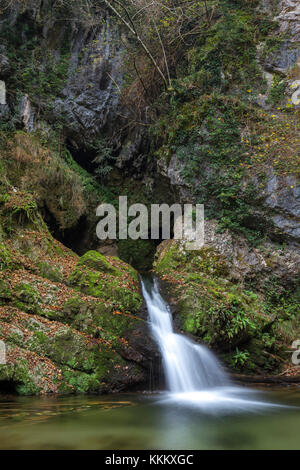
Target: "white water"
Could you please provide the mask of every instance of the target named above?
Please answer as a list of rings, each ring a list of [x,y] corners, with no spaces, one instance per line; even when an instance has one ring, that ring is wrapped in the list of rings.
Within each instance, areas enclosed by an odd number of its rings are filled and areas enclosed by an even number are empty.
[[[158,283],[156,279],[150,285],[142,279],[142,290],[149,316],[149,321],[153,336],[159,347],[162,357],[164,371],[169,391],[167,398],[168,402],[172,401],[182,405],[197,406],[208,412],[230,411],[246,411],[259,409],[268,406],[276,406],[265,402],[255,400],[253,396],[254,392],[251,390],[233,386],[214,355],[207,347],[197,344],[185,336],[174,332],[171,313],[169,307],[160,295]]]
[[[157,280],[155,279],[151,290],[148,290],[143,281],[142,285],[143,293],[146,303],[153,335],[160,349],[162,356],[164,370],[169,390],[176,393],[188,393],[214,387],[228,384],[228,379],[213,354],[204,346],[196,344],[186,337],[174,332],[172,322],[172,318],[169,307],[160,296]]]

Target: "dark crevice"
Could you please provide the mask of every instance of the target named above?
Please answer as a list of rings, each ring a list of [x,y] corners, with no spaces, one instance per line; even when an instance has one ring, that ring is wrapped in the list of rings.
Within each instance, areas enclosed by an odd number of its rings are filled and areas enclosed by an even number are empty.
[[[68,149],[76,163],[92,175],[95,173],[97,166],[93,161],[97,155],[97,151],[94,149],[78,147],[74,142],[67,138],[66,145],[67,149]]]
[[[3,395],[10,394],[17,394],[17,388],[19,384],[18,383],[13,381],[14,380],[2,380],[4,381],[0,381],[0,394],[5,394]]]
[[[55,239],[59,241],[68,248],[69,248],[80,256],[82,255],[91,248],[91,243],[89,239],[89,232],[88,228],[87,219],[85,215],[81,216],[75,227],[63,230],[60,228],[55,218],[51,212],[47,208],[43,208],[43,217],[51,233]]]

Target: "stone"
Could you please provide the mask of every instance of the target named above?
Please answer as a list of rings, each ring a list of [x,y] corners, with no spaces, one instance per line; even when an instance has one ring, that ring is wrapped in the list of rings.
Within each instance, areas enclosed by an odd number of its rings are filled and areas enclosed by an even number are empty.
[[[35,115],[31,103],[29,96],[26,94],[27,95],[23,95],[20,101],[19,108],[19,112],[21,120],[25,128],[28,132],[30,132],[34,131],[35,127],[34,122],[34,117]]]
[[[283,41],[279,48],[268,56],[267,57],[264,64],[265,70],[278,73],[285,75],[288,69],[295,65],[299,59],[300,53],[300,46],[294,43],[289,39],[284,41]]]
[[[279,22],[280,26],[280,32],[286,34],[290,37],[292,42],[300,41],[300,5],[298,0],[281,0],[278,5],[279,15],[274,18],[274,20]]]

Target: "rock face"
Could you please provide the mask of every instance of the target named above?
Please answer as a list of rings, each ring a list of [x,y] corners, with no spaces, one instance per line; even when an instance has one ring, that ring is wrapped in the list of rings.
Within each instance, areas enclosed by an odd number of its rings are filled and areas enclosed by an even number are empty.
[[[6,87],[5,82],[1,80],[0,83],[0,105],[6,105]]]
[[[104,18],[101,27],[86,29],[73,27],[69,74],[66,85],[62,90],[61,97],[54,100],[53,105],[53,116],[63,122],[71,137],[76,140],[79,134],[89,140],[95,138],[106,125],[111,126],[116,116],[119,98],[118,88],[122,83],[122,49],[119,43],[119,34],[116,27],[109,18]]]
[[[68,136],[79,146],[84,147],[83,140],[89,143],[93,142],[105,126],[112,126],[115,118],[119,100],[119,88],[122,83],[122,48],[120,44],[118,29],[106,12],[100,9],[89,15],[85,9],[81,12],[73,9],[80,8],[79,2],[68,6],[59,5],[53,1],[44,2],[40,1],[28,1],[23,5],[19,2],[16,9],[12,10],[7,9],[4,13],[4,19],[0,30],[7,27],[14,31],[16,43],[33,41],[36,46],[40,73],[53,73],[48,85],[49,91],[56,80],[57,86],[51,97],[47,96],[47,110],[46,117],[47,121],[53,123],[59,121]],[[4,51],[0,56],[0,76],[10,77],[12,71]],[[34,102],[38,102],[38,107],[45,105],[40,95],[39,87],[33,85],[30,91]],[[22,66],[26,71],[32,68],[31,55],[24,57]],[[32,131],[32,118],[28,118],[24,124],[27,130]],[[51,61],[52,71],[46,69]],[[21,113],[27,105],[23,103]],[[29,98],[25,96],[23,101]]]
[[[273,19],[279,23],[278,33],[284,38],[281,42],[280,46],[274,51],[268,55],[265,64],[265,68],[270,71],[274,71],[285,75],[290,68],[299,62],[300,52],[300,11],[299,2],[296,0],[280,0],[277,7],[279,14]],[[271,10],[270,5],[267,10]]]
[[[217,251],[225,259],[228,264],[231,276],[238,281],[244,283],[250,282],[254,279],[257,286],[263,285],[268,276],[277,276],[282,282],[292,285],[297,282],[298,274],[300,270],[300,248],[295,246],[281,248],[275,245],[271,242],[265,242],[259,246],[259,248],[249,246],[245,238],[239,236],[235,236],[229,231],[219,232],[217,221],[205,221],[205,246]]]
[[[5,78],[9,75],[10,71],[10,66],[8,58],[7,58],[5,49],[2,46],[0,49],[0,76],[1,78]]]
[[[271,209],[272,219],[275,227],[282,232],[288,237],[295,240],[300,241],[300,187],[299,182],[295,176],[291,175],[279,177],[272,168],[268,173],[266,183],[262,193],[264,207]]]
[[[244,118],[239,119],[237,102],[234,112],[235,120],[238,124],[236,130],[240,135],[235,141],[232,129],[234,121],[228,122],[228,129],[224,124],[228,118],[228,101],[226,110],[213,102],[210,97],[184,105],[177,110],[178,120],[174,112],[172,124],[168,127],[169,135],[161,134],[162,142],[170,142],[162,146],[157,165],[158,172],[169,178],[171,184],[182,202],[194,202],[204,203],[209,212],[213,212],[213,217],[217,217],[218,206],[227,221],[229,208],[239,197],[245,213],[247,205],[252,216],[245,217],[243,222],[250,230],[263,225],[263,231],[274,240],[284,240],[290,243],[300,243],[299,193],[299,165],[299,119],[298,115],[300,86],[298,61],[300,54],[299,27],[299,1],[282,0],[277,4],[278,14],[275,19],[279,26],[273,30],[265,45],[259,44],[266,52],[260,66],[266,79],[267,94],[257,92],[250,102],[263,107],[263,112],[254,119],[264,122],[268,111],[270,120],[263,131],[263,124],[258,131],[251,130],[250,120],[245,128]],[[272,2],[262,2],[258,9],[263,8],[271,19],[274,15]],[[295,131],[284,135],[282,129],[293,129],[296,123]],[[249,87],[247,91],[250,96],[255,91]],[[245,171],[243,176],[238,174],[242,167]],[[216,180],[224,191],[218,191]],[[242,182],[237,190],[239,176]],[[277,163],[282,159],[282,164],[279,169]],[[291,113],[284,117],[285,109]],[[236,157],[236,163],[228,167]],[[226,199],[226,195],[231,192],[232,196]],[[293,158],[293,166],[288,164]],[[254,140],[258,140],[257,144],[253,145]],[[248,195],[252,186],[251,197]],[[284,140],[288,145],[282,146]],[[249,117],[252,112],[249,106]],[[233,219],[232,226],[237,222]],[[263,133],[267,134],[261,139]],[[240,157],[235,156],[240,152]]]
[[[278,21],[280,25],[280,32],[286,34],[291,37],[291,42],[300,42],[300,8],[298,0],[280,0],[277,7],[279,11],[279,15],[275,17],[275,21]]]
[[[74,246],[90,236],[87,220],[98,202],[114,203],[124,186],[135,202],[204,202],[212,219],[206,223],[206,245],[197,252],[187,252],[180,243],[169,241],[160,246],[154,270],[168,281],[168,290],[174,301],[177,326],[217,349],[231,368],[246,367],[249,372],[276,372],[287,358],[285,352],[299,330],[297,285],[299,275],[300,213],[298,116],[299,106],[299,6],[297,1],[283,0],[278,3],[277,30],[270,24],[274,2],[266,0],[257,8],[248,2],[245,10],[242,2],[215,2],[208,33],[191,50],[188,41],[170,69],[173,86],[152,101],[150,85],[147,99],[136,100],[139,126],[131,113],[134,96],[128,106],[119,99],[126,65],[119,27],[98,2],[91,3],[78,1],[28,0],[3,10],[0,25],[4,45],[0,45],[0,154],[0,338],[7,346],[8,364],[0,369],[0,387],[13,389],[20,393],[50,393],[105,392],[143,386],[158,355],[148,333],[136,271],[113,255],[118,254],[138,268],[150,267],[155,246],[142,240],[93,244],[99,252],[89,251],[80,258],[50,236],[45,221],[56,236]],[[96,182],[93,163],[96,156],[115,167],[110,174],[110,188]],[[133,86],[133,96],[141,92]],[[183,68],[180,62],[183,55],[186,62]],[[141,55],[139,66],[147,60]]]

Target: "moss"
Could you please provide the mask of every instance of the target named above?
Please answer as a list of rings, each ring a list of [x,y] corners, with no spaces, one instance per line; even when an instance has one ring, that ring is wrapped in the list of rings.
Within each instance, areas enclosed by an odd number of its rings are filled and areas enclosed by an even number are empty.
[[[195,274],[190,274],[184,278],[186,287],[185,293],[181,297],[179,304],[180,317],[181,317],[184,330],[197,335],[213,347],[224,350],[231,350],[240,344],[248,340],[258,327],[259,318],[258,315],[259,305],[255,305],[252,299],[248,298],[238,287],[230,283],[225,284],[221,279],[213,282],[208,282],[202,276]]]
[[[77,266],[85,266],[91,269],[102,272],[109,273],[113,273],[117,276],[118,272],[108,261],[103,255],[96,251],[89,251],[83,255],[80,259],[77,264]]]
[[[125,240],[118,240],[118,249],[119,255],[121,259],[135,267],[139,271],[145,271],[150,270],[152,266],[155,253],[155,247],[154,243],[150,240],[132,240],[129,239]]]
[[[183,330],[194,335],[213,348],[220,352],[229,366],[237,370],[241,369],[241,361],[244,373],[256,373],[261,370],[276,373],[280,362],[276,355],[280,356],[280,336],[272,326],[272,317],[274,311],[266,311],[263,297],[251,291],[246,291],[242,284],[230,282],[230,272],[227,264],[221,255],[208,246],[197,252],[186,252],[179,248],[177,242],[168,242],[162,250],[154,266],[155,271],[166,280],[169,293],[176,301],[176,312]]]
[[[41,276],[45,277],[45,278],[54,282],[62,282],[63,280],[63,276],[59,269],[50,265],[48,262],[46,262],[40,261],[42,262],[37,262],[37,266],[39,269]]]
[[[138,290],[137,281],[137,274],[135,270],[116,258],[112,258],[110,264],[104,256],[97,252],[88,252],[89,256],[80,258],[78,263],[68,280],[69,284],[79,289],[84,293],[112,302],[117,307],[121,310],[133,313],[137,313],[140,309],[142,302],[142,298]],[[88,269],[85,262],[97,267],[97,270]],[[113,263],[118,263],[118,266],[114,267]]]
[[[13,379],[16,384],[16,392],[20,395],[33,395],[38,394],[40,390],[36,384],[35,384],[33,376],[30,371],[27,360],[25,359],[19,359],[16,365]]]
[[[223,257],[217,253],[213,248],[205,247],[199,250],[187,251],[180,250],[176,244],[171,243],[164,252],[155,263],[156,272],[163,274],[167,272],[171,272],[174,270],[180,270],[188,272],[191,271],[207,274],[213,277],[226,277],[229,273],[229,269],[227,263]]]
[[[85,394],[88,393],[101,393],[104,388],[104,384],[100,380],[96,373],[90,375],[84,372],[76,371],[67,368],[63,368],[63,374],[64,378],[67,384],[69,384],[75,393],[81,393]],[[60,393],[65,390],[69,392],[71,390],[64,388],[60,387]]]
[[[0,270],[7,270],[5,269],[12,270],[17,269],[20,265],[16,259],[15,258],[13,254],[9,249],[4,243],[0,243]]]
[[[22,347],[24,343],[24,336],[23,332],[19,329],[17,328],[15,328],[11,330],[9,335],[7,337],[7,341]]]
[[[0,303],[4,304],[12,299],[12,294],[9,283],[6,281],[1,279],[0,282]]]
[[[271,88],[270,89],[268,95],[268,100],[267,98],[268,103],[272,105],[273,106],[279,105],[283,100],[285,96],[285,92],[287,85],[286,81],[281,77],[276,77],[276,75],[273,79]]]
[[[50,340],[46,333],[43,331],[34,331],[33,335],[32,335],[28,341],[26,341],[26,348],[37,353],[37,354],[44,355],[48,353]],[[48,355],[51,356],[51,354]]]
[[[139,325],[144,320],[127,315],[125,315],[120,312],[116,313],[116,305],[109,303],[105,304],[102,302],[88,302],[77,297],[73,297],[64,304],[61,316],[61,321],[65,321],[73,327],[89,334],[107,341],[114,347],[120,347],[120,340],[125,334]]]
[[[42,310],[40,308],[41,302],[41,298],[38,292],[32,285],[22,282],[14,286],[13,293],[13,301],[14,305],[20,309],[30,313],[38,313]]]
[[[1,364],[0,367],[0,394],[1,392],[1,382],[3,382],[12,381],[12,380],[14,376],[15,368],[13,364]]]
[[[17,191],[11,190],[8,194],[4,204],[1,209],[3,215],[4,225],[5,231],[9,233],[13,232],[21,226],[30,228],[34,228],[40,224],[43,225],[40,215],[38,212],[37,204],[33,196],[29,192],[25,191]]]

